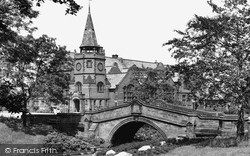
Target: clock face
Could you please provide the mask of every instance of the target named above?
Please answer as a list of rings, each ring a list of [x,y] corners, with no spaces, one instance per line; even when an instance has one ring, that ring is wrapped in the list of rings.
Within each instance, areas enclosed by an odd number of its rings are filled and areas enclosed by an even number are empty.
[[[98,63],[98,67],[97,65],[99,71],[102,71],[103,69],[103,64],[102,63]]]
[[[81,70],[81,66],[82,67],[80,63],[77,63],[76,65],[76,69],[77,71]]]

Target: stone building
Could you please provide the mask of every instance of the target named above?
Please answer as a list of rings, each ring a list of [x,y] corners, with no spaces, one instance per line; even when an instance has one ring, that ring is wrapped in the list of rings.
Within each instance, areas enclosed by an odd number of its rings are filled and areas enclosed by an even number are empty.
[[[131,69],[135,66],[144,69],[149,68],[156,69],[165,68],[166,66],[161,63],[157,62],[149,62],[136,60],[126,59],[122,58],[115,54],[110,57],[106,57],[104,48],[98,44],[92,19],[91,14],[89,9],[88,15],[84,31],[82,42],[80,45],[80,53],[74,53],[74,70],[67,73],[70,80],[70,89],[67,93],[68,101],[68,112],[77,112],[81,113],[85,111],[93,111],[98,110],[109,107],[117,106],[132,101],[132,94],[131,90],[133,86],[130,81],[133,76],[133,72]],[[184,88],[179,86],[176,92],[176,98],[180,99],[183,103],[187,105],[192,106],[190,101],[188,101],[188,95],[189,91]],[[172,85],[175,85],[175,81],[179,81],[174,77],[171,81]]]
[[[133,77],[133,67],[137,67],[143,69],[149,68],[154,69],[163,69],[168,66],[158,62],[150,62],[138,60],[127,59],[120,57],[116,54],[115,54],[110,57],[106,56],[104,48],[98,44],[92,19],[90,9],[89,10],[81,44],[80,45],[80,53],[71,53],[70,56],[74,58],[74,67],[72,71],[66,71],[70,80],[70,89],[66,92],[67,103],[57,106],[50,104],[46,99],[46,97],[38,97],[29,101],[28,109],[32,112],[51,112],[52,108],[50,107],[59,107],[64,112],[76,112],[81,113],[85,111],[93,111],[124,104],[130,102],[132,99],[132,88],[133,86],[130,81]],[[177,89],[175,92],[175,98],[182,102],[184,106],[192,107],[192,103],[188,99],[189,91],[185,89],[182,85],[176,85],[179,80],[177,77],[170,80],[170,84],[174,85]],[[4,77],[8,77],[8,64],[2,56],[0,56],[0,79]]]

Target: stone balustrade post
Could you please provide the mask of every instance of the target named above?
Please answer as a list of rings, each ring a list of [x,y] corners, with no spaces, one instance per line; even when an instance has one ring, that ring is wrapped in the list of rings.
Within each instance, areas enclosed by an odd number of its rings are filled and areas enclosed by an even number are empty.
[[[248,117],[247,125],[248,124],[247,126],[248,130],[248,140],[250,143],[250,117]]]

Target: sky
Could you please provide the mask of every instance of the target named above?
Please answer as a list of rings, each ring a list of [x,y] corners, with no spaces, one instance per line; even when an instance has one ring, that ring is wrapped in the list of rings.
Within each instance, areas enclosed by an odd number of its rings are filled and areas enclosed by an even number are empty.
[[[157,61],[166,64],[173,64],[177,62],[171,57],[171,53],[165,45],[163,48],[162,44],[173,38],[178,36],[174,30],[185,30],[187,22],[194,17],[195,14],[205,16],[213,16],[212,10],[207,3],[207,0],[92,0],[90,3],[92,19],[93,21],[98,44],[102,46],[105,50],[106,56],[110,56],[116,54],[123,58],[128,59],[139,60],[153,62]],[[40,13],[37,19],[34,20],[34,24],[38,29],[34,34],[35,38],[44,34],[57,39],[56,41],[59,45],[67,47],[67,50],[79,52],[79,47],[81,43],[87,18],[89,2],[88,0],[74,0],[83,7],[76,15],[65,15],[66,6],[47,1],[40,6],[42,7],[35,7]]]

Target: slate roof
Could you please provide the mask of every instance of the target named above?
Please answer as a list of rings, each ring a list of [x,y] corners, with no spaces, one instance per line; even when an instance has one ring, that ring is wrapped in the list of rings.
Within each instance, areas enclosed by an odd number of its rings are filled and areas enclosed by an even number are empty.
[[[115,58],[111,57],[106,57],[106,61],[105,63],[107,71],[107,73],[108,73],[110,69],[114,66],[115,63],[117,63],[117,65],[121,72],[127,72],[128,69],[134,65],[135,65],[140,68],[156,68],[158,64],[158,62],[152,62],[142,61],[138,60],[126,59],[119,57]]]
[[[158,63],[156,62],[152,62],[140,61],[136,60],[124,59],[123,62],[127,68],[129,68],[134,65],[135,65],[140,68],[156,68]]]

